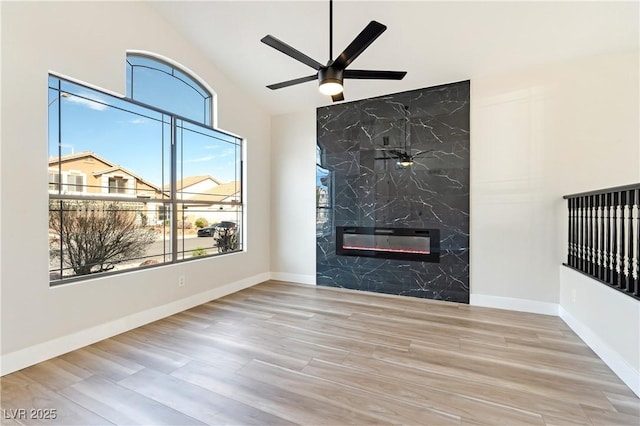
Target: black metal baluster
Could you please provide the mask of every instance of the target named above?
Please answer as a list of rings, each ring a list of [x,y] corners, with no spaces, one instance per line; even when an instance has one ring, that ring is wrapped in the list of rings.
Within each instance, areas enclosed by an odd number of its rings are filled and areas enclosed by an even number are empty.
[[[567,264],[570,265],[572,264],[572,201],[570,198],[567,203],[567,209],[568,219],[567,224],[568,224],[567,247]]]

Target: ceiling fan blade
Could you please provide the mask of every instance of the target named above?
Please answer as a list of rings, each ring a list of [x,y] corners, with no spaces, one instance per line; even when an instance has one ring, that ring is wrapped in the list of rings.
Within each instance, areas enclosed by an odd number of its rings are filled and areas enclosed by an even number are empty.
[[[270,46],[292,58],[297,60],[307,65],[316,70],[318,70],[323,67],[323,65],[299,51],[285,43],[274,37],[269,34],[261,39],[261,42]]]
[[[344,99],[343,91],[339,93],[331,96],[333,101],[334,102],[343,101]]]
[[[434,151],[432,148],[431,150],[427,150],[419,151],[411,156],[415,158],[424,154],[427,154]]]
[[[407,72],[403,71],[388,71],[366,70],[345,70],[343,74],[343,78],[358,79],[374,79],[395,80],[399,80],[403,79]]]
[[[351,63],[376,39],[386,30],[386,26],[376,21],[371,21],[355,39],[351,43],[336,59],[331,66],[343,70]]]
[[[374,160],[393,160],[396,158],[388,157],[378,157],[374,158]]]
[[[272,90],[274,90],[306,82],[310,81],[317,80],[317,74],[315,75],[309,76],[295,79],[275,84],[269,85],[266,87]]]

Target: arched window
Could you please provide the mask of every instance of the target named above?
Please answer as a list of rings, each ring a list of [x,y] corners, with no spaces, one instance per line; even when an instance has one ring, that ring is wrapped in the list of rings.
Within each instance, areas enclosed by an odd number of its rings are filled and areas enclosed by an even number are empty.
[[[243,214],[242,175],[243,142],[241,138],[213,128],[213,95],[204,84],[170,61],[158,59],[149,55],[129,54],[127,58],[127,97],[123,98],[55,75],[49,74],[49,157],[48,168],[50,261],[49,265],[51,285],[145,267],[173,263],[242,250]]]
[[[199,81],[167,62],[150,56],[136,53],[127,53],[127,96],[131,99],[175,114],[209,126],[212,126],[212,94]],[[162,90],[158,90],[161,86]]]

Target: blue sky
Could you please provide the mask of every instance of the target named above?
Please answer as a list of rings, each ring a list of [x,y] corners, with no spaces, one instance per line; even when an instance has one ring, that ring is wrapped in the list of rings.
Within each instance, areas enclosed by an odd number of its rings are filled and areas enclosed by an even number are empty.
[[[58,140],[61,141],[62,155],[84,151],[92,151],[107,160],[120,165],[155,185],[161,185],[169,183],[170,127],[170,118],[153,110],[135,105],[113,96],[65,81],[61,81],[60,96],[58,90],[57,78],[51,77],[49,83],[49,157],[58,156]],[[179,150],[178,154],[184,167],[177,172],[184,177],[199,175],[210,175],[222,182],[239,180],[239,176],[235,176],[236,163],[240,161],[240,150],[235,138],[205,127],[186,122],[178,131]],[[152,93],[159,99],[158,103],[181,113],[189,114],[189,108],[180,105],[181,96],[175,91],[165,93],[157,87]],[[61,128],[57,126],[60,113]]]

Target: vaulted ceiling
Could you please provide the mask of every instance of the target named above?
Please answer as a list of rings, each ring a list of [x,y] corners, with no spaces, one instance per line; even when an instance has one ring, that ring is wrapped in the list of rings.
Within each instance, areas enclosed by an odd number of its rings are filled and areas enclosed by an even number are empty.
[[[336,57],[371,20],[377,20],[389,28],[350,67],[360,69],[405,70],[409,72],[403,81],[346,80],[344,94],[347,101],[525,69],[560,61],[639,48],[639,3],[605,1],[569,2],[400,1],[334,0],[334,53]],[[330,98],[319,94],[316,81],[272,91],[266,85],[313,74],[312,69],[261,43],[261,37],[270,34],[324,64],[329,58],[329,2],[323,1],[203,1],[150,2],[151,6],[201,50],[237,85],[252,96],[274,115],[330,104]]]

